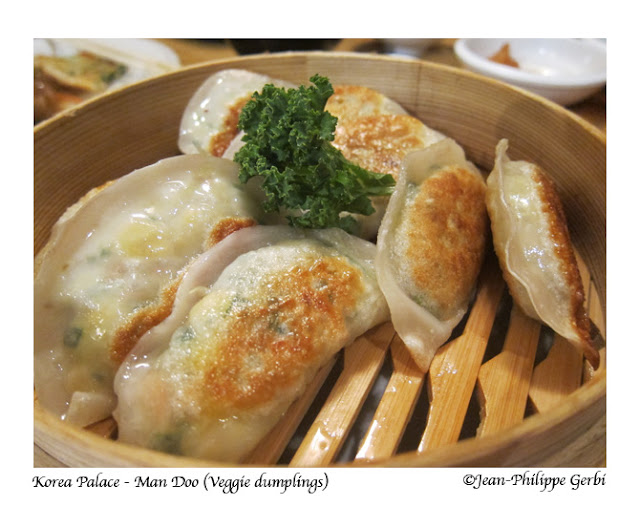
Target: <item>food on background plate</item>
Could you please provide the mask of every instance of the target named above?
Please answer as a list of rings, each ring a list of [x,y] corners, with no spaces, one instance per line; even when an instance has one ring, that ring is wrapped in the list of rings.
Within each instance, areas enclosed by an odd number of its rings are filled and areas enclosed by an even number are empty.
[[[202,155],[182,155],[161,161],[136,171],[94,190],[65,212],[53,228],[51,239],[39,257],[34,296],[35,306],[35,385],[40,404],[72,423],[86,425],[108,416],[115,405],[112,382],[116,370],[141,335],[164,318],[170,312],[175,290],[185,267],[200,253],[238,228],[254,225],[261,214],[253,196],[237,183],[237,168],[233,162]]]
[[[498,51],[488,59],[492,61],[498,63],[516,68],[520,67],[519,63],[511,56],[510,45],[509,43],[504,43]]]
[[[466,312],[484,259],[488,232],[488,222],[484,199],[486,188],[482,174],[466,157],[461,147],[451,139],[444,139],[422,150],[407,155],[381,226],[377,242],[376,271],[380,286],[388,302],[394,327],[418,366],[426,372],[437,350],[449,337]]]
[[[126,66],[103,57],[87,52],[81,52],[67,57],[40,55],[34,56],[34,119],[36,123],[79,103],[88,98],[107,89],[111,83],[126,72]]]
[[[108,90],[174,69],[180,64],[176,55],[166,47],[154,41],[142,39],[75,39],[34,39],[34,123],[37,123]]]
[[[254,227],[236,232],[202,255],[188,269],[179,288],[171,316],[143,337],[121,368],[116,379],[118,406],[114,416],[118,423],[119,440],[175,454],[234,462],[240,462],[277,422],[321,367],[336,353],[370,328],[389,319],[387,304],[377,285],[373,264],[375,245],[338,229],[305,231],[283,225]]]
[[[528,316],[544,323],[582,350],[595,369],[599,364],[599,355],[591,338],[591,325],[585,309],[585,295],[561,202],[553,183],[543,169],[529,161],[512,161],[507,154],[509,144],[507,139],[501,139],[496,147],[495,165],[487,180],[487,208],[489,213],[494,245],[503,273],[513,299]]]
[[[97,92],[104,91],[112,81],[126,72],[126,65],[83,51],[67,57],[39,55],[34,56],[34,67],[38,71],[61,86],[87,92]]]

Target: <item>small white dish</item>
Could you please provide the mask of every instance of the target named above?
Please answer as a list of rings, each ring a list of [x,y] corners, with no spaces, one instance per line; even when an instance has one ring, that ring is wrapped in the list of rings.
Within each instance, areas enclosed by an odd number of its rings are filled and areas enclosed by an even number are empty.
[[[458,39],[454,45],[455,54],[466,68],[489,77],[501,80],[545,97],[562,105],[571,105],[587,98],[596,92],[606,84],[606,42],[600,39],[483,39]],[[518,68],[495,62],[488,59],[508,43],[510,56],[518,63]]]

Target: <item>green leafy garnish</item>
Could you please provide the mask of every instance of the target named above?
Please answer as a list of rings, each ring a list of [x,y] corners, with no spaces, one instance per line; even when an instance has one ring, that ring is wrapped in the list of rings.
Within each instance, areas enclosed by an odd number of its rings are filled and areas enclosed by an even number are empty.
[[[356,219],[346,213],[369,215],[375,212],[369,197],[391,195],[395,182],[392,176],[368,171],[347,160],[341,152],[332,145],[337,119],[324,109],[328,99],[334,92],[328,78],[317,75],[310,78],[314,86],[291,89],[279,88],[271,84],[265,85],[261,93],[255,92],[240,114],[238,128],[244,132],[242,147],[233,158],[241,167],[239,176],[242,183],[260,175],[265,196],[263,207],[266,212],[283,212],[293,227],[320,228],[340,227],[352,233],[356,227]]]

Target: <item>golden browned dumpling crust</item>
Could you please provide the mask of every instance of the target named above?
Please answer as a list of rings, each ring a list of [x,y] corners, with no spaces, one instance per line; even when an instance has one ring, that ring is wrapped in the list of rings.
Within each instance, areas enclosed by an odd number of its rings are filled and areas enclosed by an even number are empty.
[[[200,398],[200,405],[213,412],[225,412],[230,407],[242,410],[271,401],[278,392],[282,392],[295,383],[306,368],[317,361],[317,357],[325,355],[323,348],[333,349],[332,339],[341,340],[347,331],[344,315],[353,311],[363,289],[361,273],[343,259],[332,257],[323,257],[295,267],[289,272],[270,281],[270,292],[281,295],[245,307],[234,317],[234,321],[213,356],[209,355],[204,387],[198,383],[199,392],[194,393],[195,398]],[[190,360],[201,360],[200,356],[192,356]]]
[[[213,246],[234,232],[241,229],[257,225],[257,223],[253,218],[239,217],[229,217],[219,220],[213,228],[209,236],[207,243],[207,247],[211,247]]]
[[[125,326],[118,329],[111,348],[111,359],[120,364],[142,336],[150,329],[162,322],[171,312],[177,288],[180,283],[182,275],[160,294],[158,302],[152,306],[140,310],[135,313]],[[221,219],[213,228],[207,242],[207,247],[211,247],[219,242],[229,235],[240,229],[257,225],[256,221],[250,218],[229,217]]]
[[[457,308],[466,301],[478,275],[484,256],[488,222],[485,204],[485,186],[481,179],[465,168],[451,167],[442,170],[422,183],[414,203],[408,211],[409,215],[407,260],[412,269],[414,283],[421,292],[430,294],[430,299],[437,302],[438,307],[434,309],[442,319],[449,318],[447,308]]]
[[[543,171],[536,167],[533,177],[539,188],[539,197],[542,203],[543,211],[547,218],[550,232],[555,248],[556,255],[562,265],[562,270],[571,295],[572,324],[583,343],[583,349],[585,356],[591,365],[596,369],[599,365],[600,357],[591,339],[590,330],[590,322],[585,310],[585,294],[576,259],[570,238],[566,219],[561,202],[553,182]]]
[[[103,57],[87,52],[81,52],[68,57],[38,55],[34,57],[34,67],[40,70],[47,76],[55,80],[63,86],[91,92],[105,91],[109,83],[126,71],[125,66]]]
[[[117,364],[121,364],[126,357],[140,339],[145,333],[168,317],[171,312],[176,292],[182,277],[181,275],[179,278],[162,291],[156,304],[140,310],[133,314],[127,323],[116,331],[115,335],[110,348],[110,358]]]
[[[403,158],[407,153],[418,150],[426,146],[431,139],[429,133],[424,124],[417,119],[407,115],[376,115],[341,120],[336,129],[333,145],[341,151],[347,159],[368,170],[380,173],[390,174],[397,178]]]
[[[245,97],[240,99],[227,110],[227,114],[224,119],[224,124],[220,132],[213,135],[212,136],[209,143],[209,152],[211,155],[221,157],[229,146],[232,140],[239,134],[238,127],[239,117],[242,110],[251,97]]]

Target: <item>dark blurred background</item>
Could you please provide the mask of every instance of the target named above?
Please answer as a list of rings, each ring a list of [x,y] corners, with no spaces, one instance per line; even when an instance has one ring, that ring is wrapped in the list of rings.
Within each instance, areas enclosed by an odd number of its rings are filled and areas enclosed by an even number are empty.
[[[242,55],[268,52],[297,51],[322,50],[330,50],[334,48],[341,39],[229,39],[230,43],[237,52]]]

